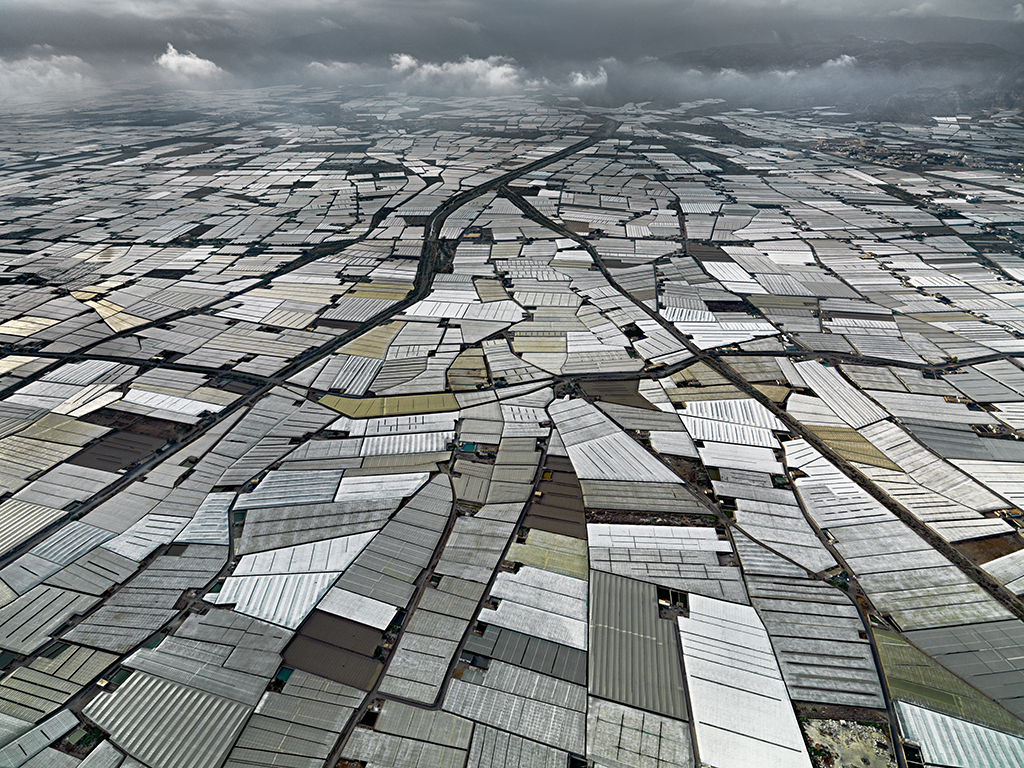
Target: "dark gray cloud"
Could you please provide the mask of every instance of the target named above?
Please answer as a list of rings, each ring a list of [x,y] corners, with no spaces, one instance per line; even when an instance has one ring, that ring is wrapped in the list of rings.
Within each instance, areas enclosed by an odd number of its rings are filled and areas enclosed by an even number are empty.
[[[1006,30],[1007,22],[1022,15],[1016,0],[857,0],[632,0],[626,4],[618,0],[400,0],[291,0],[287,3],[240,0],[4,0],[4,22],[0,27],[0,55],[7,57],[32,44],[50,44],[67,53],[120,56],[130,60],[160,52],[168,42],[213,60],[224,59],[222,66],[259,67],[261,54],[334,54],[331,58],[365,62],[404,50],[421,59],[444,60],[502,55],[524,62],[577,58],[658,56],[693,47],[764,41],[774,38],[850,34],[940,35],[942,39],[1000,36],[1024,46],[1020,29]]]
[[[491,92],[539,85],[580,90],[606,87],[610,93],[638,90],[665,93],[682,92],[679,72],[665,72],[644,62],[679,51],[720,45],[837,39],[844,36],[994,43],[1024,53],[1024,6],[1015,0],[859,0],[630,0],[375,0],[292,0],[288,3],[226,0],[5,0],[0,35],[0,96],[34,78],[46,88],[59,89],[74,81],[99,84],[115,79],[163,84],[252,85],[291,82],[384,82],[427,92]],[[689,78],[716,89],[731,82],[727,74]],[[416,65],[396,69],[393,56],[409,56]]]

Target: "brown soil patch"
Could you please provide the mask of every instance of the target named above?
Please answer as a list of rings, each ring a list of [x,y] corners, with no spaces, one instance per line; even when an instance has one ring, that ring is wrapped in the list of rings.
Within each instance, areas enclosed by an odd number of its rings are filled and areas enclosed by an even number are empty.
[[[984,539],[961,542],[954,545],[956,549],[977,564],[982,564],[1020,550],[1024,547],[1024,541],[1017,533],[1008,533],[1003,535]]]

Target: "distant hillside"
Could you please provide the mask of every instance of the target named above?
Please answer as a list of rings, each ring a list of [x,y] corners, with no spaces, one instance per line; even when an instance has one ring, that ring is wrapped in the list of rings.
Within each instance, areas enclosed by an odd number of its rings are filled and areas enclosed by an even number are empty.
[[[897,40],[881,42],[850,38],[841,41],[792,44],[762,44],[729,46],[679,52],[663,57],[660,61],[676,67],[712,71],[728,69],[750,72],[770,70],[795,70],[815,68],[848,57],[855,57],[857,68],[898,72],[908,69],[967,68],[999,68],[1008,70],[1024,63],[1021,57],[992,44],[943,42],[909,43]]]
[[[995,45],[982,43],[879,41],[849,38],[837,41],[823,41],[794,44],[764,44],[720,47],[680,52],[662,58],[657,65],[678,73],[678,80],[684,86],[699,83],[705,96],[717,96],[733,104],[769,108],[807,107],[816,103],[834,104],[865,118],[880,120],[917,120],[935,116],[996,109],[1024,108],[1024,58]]]
[[[977,83],[972,86],[953,86],[926,88],[892,94],[864,106],[860,111],[864,117],[875,120],[900,121],[914,121],[934,115],[949,115],[999,109],[1024,109],[1024,64],[1014,70],[990,81]]]

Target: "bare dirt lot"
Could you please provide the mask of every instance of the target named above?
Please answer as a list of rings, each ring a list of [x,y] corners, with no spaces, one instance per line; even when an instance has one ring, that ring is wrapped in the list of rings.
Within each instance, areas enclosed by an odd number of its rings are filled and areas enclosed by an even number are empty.
[[[888,728],[846,720],[801,720],[800,724],[809,745],[813,763],[818,768],[895,768],[896,764],[889,741]]]
[[[1000,536],[977,540],[960,542],[955,545],[959,551],[976,563],[982,564],[1024,548],[1024,540],[1016,533],[1011,533]]]

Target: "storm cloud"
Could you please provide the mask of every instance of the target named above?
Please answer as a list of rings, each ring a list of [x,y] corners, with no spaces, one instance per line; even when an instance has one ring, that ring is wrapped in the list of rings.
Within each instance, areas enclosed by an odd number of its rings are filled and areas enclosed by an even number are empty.
[[[250,0],[7,0],[0,32],[0,87],[7,96],[29,82],[52,94],[76,83],[132,82],[170,87],[207,87],[293,83],[380,83],[402,90],[436,94],[504,93],[541,87],[632,100],[709,93],[755,93],[766,88],[810,99],[828,78],[842,78],[843,90],[853,93],[867,84],[867,73],[841,57],[811,71],[730,74],[727,67],[715,72],[680,71],[659,66],[656,60],[676,52],[720,45],[836,40],[853,35],[869,39],[938,40],[991,43],[1024,54],[1024,10],[1016,0],[863,0],[854,4],[837,0],[524,0],[376,0],[294,0],[286,4]]]

